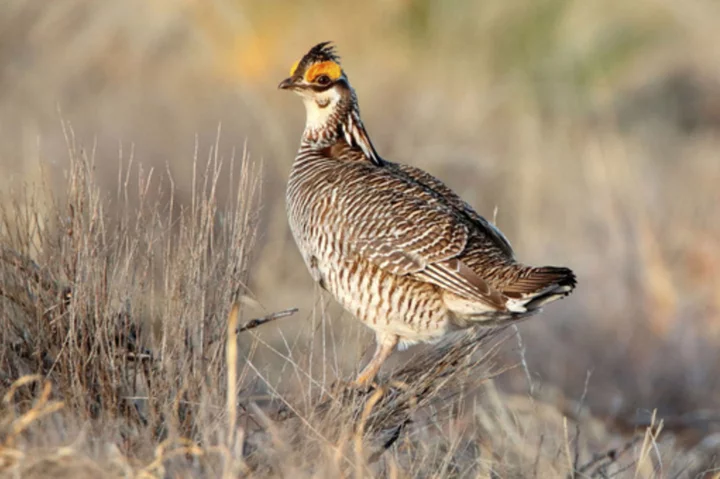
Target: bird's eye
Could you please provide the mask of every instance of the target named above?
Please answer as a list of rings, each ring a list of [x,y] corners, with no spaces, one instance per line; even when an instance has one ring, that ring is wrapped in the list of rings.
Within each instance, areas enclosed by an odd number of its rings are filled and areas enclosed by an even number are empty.
[[[326,85],[330,84],[331,80],[330,79],[327,75],[321,75],[317,77],[315,81],[319,84],[322,85]]]

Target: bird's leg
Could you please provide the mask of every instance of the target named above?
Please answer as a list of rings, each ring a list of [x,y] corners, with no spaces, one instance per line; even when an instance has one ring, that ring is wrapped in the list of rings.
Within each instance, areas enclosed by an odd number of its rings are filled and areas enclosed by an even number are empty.
[[[398,336],[394,335],[382,335],[378,334],[376,338],[376,350],[371,360],[357,377],[355,381],[355,385],[360,386],[368,386],[373,380],[384,362],[390,355],[397,345],[399,340]]]

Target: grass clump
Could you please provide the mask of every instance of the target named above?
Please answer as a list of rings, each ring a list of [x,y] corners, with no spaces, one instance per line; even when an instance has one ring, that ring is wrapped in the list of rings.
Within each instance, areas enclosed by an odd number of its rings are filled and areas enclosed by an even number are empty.
[[[103,196],[94,179],[94,155],[78,147],[68,127],[69,165],[66,196],[5,203],[0,241],[0,365],[0,473],[25,477],[437,477],[605,477],[631,475],[651,477],[671,471],[710,470],[718,460],[704,450],[682,452],[660,437],[664,424],[655,418],[635,434],[614,434],[579,405],[571,415],[532,397],[507,394],[496,389],[494,379],[507,368],[496,354],[511,330],[465,332],[437,346],[421,349],[412,359],[380,377],[374,387],[361,390],[348,386],[347,378],[316,378],[301,368],[299,358],[276,351],[275,367],[294,369],[301,381],[274,380],[257,352],[262,348],[273,350],[258,327],[296,312],[291,310],[240,324],[250,293],[246,286],[252,250],[257,240],[259,169],[247,158],[224,160],[213,148],[204,164],[196,152],[189,201],[179,203],[170,172],[145,171],[128,158],[114,197]],[[228,181],[234,194],[223,204],[217,195],[219,181]]]

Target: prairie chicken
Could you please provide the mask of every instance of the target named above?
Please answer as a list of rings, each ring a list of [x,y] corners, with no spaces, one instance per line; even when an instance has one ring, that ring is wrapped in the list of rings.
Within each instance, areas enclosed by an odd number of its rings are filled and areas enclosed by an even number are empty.
[[[503,234],[439,180],[415,167],[393,163],[381,158],[372,143],[361,119],[356,95],[339,63],[339,58],[329,41],[315,46],[291,67],[290,76],[279,84],[279,88],[293,91],[302,97],[306,110],[306,125],[288,183],[286,197],[289,222],[295,241],[314,280],[333,295],[344,308],[375,331],[377,344],[373,358],[356,379],[356,384],[365,385],[373,381],[382,364],[397,346],[403,347],[420,342],[435,342],[452,331],[473,326],[498,326],[537,313],[543,305],[568,295],[577,283],[571,269],[560,267],[530,267],[516,261],[510,244]]]

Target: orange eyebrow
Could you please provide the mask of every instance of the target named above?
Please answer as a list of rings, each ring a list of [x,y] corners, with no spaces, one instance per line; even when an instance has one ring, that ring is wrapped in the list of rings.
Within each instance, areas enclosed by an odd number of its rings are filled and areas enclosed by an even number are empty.
[[[290,70],[290,76],[292,77],[295,73],[299,65],[300,61],[301,60],[297,60],[292,66]]]
[[[308,82],[312,82],[318,77],[322,75],[326,75],[333,81],[338,79],[342,74],[342,69],[335,61],[326,61],[311,66],[305,74],[305,80]]]

